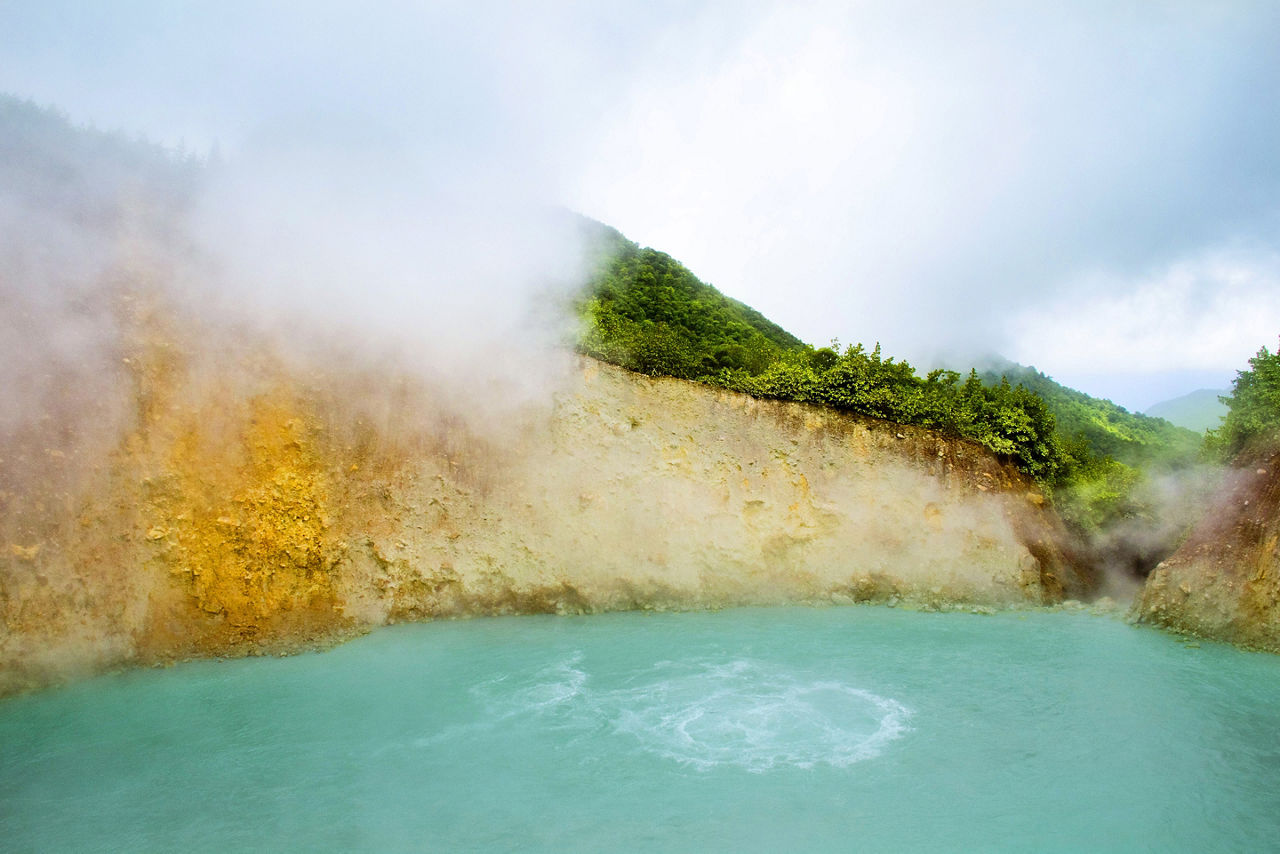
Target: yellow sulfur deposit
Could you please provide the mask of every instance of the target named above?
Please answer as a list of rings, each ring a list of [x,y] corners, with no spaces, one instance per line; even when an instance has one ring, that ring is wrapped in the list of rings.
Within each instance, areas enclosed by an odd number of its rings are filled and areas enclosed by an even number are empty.
[[[287,391],[253,397],[237,414],[227,435],[208,435],[194,412],[168,456],[168,469],[148,506],[150,530],[165,532],[156,542],[155,560],[180,579],[191,595],[190,605],[216,619],[219,634],[229,643],[242,639],[265,639],[307,621],[314,612],[333,612],[329,571],[333,562],[326,521],[328,488],[306,423]]]

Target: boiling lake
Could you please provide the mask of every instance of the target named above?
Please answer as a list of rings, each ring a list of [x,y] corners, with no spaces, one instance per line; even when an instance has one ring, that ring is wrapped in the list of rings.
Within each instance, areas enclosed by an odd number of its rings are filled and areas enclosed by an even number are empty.
[[[391,627],[323,653],[281,658],[208,661],[110,675],[0,702],[0,836],[7,851],[586,851],[1113,850],[1255,851],[1273,849],[1280,838],[1280,658],[1207,643],[1199,646],[1107,616],[1053,611],[924,614],[877,607],[730,609],[722,612],[473,619]]]

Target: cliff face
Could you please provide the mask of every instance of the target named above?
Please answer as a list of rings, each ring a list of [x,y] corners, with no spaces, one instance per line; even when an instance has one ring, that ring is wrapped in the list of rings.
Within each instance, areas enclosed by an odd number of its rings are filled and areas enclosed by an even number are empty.
[[[1276,552],[1280,536],[1280,450],[1253,453],[1240,460],[1225,485],[1211,503],[1204,518],[1181,547],[1151,573],[1133,612],[1140,620],[1176,630],[1280,653],[1280,555]]]
[[[443,459],[421,464],[382,515],[397,525],[396,536],[349,544],[341,568],[345,601],[362,600],[367,621],[450,613],[708,606],[839,598],[863,600],[907,596],[924,602],[1004,604],[1060,598],[1065,574],[1054,550],[1052,524],[1039,508],[1040,495],[1020,475],[971,445],[798,405],[764,402],[675,380],[645,378],[585,360],[570,387],[559,394],[553,408],[523,425],[518,440],[458,464],[466,474],[452,475]]]
[[[474,614],[708,607],[752,603],[905,599],[927,606],[1047,603],[1084,591],[1060,552],[1062,531],[1031,481],[971,443],[797,404],[761,401],[676,380],[645,378],[588,360],[567,360],[560,384],[541,401],[500,406],[485,415],[406,373],[317,370],[281,358],[259,342],[213,347],[202,330],[165,321],[141,299],[123,298],[116,303],[120,332],[90,411],[47,412],[22,431],[10,431],[3,464],[3,552],[0,556],[0,694],[120,663],[285,649],[400,620]]]

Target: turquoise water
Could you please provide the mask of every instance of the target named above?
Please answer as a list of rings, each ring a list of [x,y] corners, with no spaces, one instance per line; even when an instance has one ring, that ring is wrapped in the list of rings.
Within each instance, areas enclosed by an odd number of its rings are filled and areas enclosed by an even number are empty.
[[[711,613],[502,618],[394,627],[322,654],[198,664],[113,675],[0,703],[0,848],[9,851],[907,851],[1262,851],[1280,848],[1280,658],[1208,644],[1200,648],[1113,619],[1073,613],[923,614],[868,607],[735,610]]]

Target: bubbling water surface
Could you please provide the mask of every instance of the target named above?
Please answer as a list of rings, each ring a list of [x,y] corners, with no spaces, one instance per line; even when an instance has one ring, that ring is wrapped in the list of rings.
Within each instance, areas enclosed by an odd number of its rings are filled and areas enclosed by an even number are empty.
[[[601,728],[634,741],[643,751],[700,770],[729,765],[760,773],[783,764],[808,769],[819,763],[840,767],[875,756],[906,731],[911,711],[897,702],[840,682],[803,677],[788,669],[753,660],[661,662],[630,677],[618,688],[597,688],[581,666],[582,654],[576,654],[525,679],[502,677],[482,683],[471,692],[482,700],[487,718],[477,727],[488,728],[518,717],[540,718],[540,725],[590,732]],[[439,744],[439,735],[420,744]]]
[[[711,613],[483,619],[394,627],[322,654],[280,659],[196,662],[167,670],[126,672],[0,703],[0,840],[5,851],[425,851],[720,851],[975,850],[996,851],[1271,850],[1280,834],[1280,658],[1209,644],[1195,646],[1109,618],[1069,613],[929,614],[853,607],[749,609]]]

